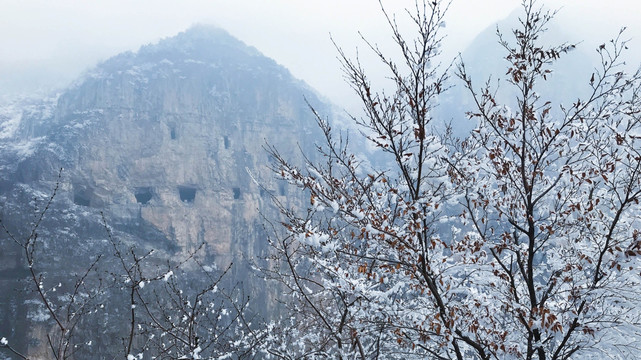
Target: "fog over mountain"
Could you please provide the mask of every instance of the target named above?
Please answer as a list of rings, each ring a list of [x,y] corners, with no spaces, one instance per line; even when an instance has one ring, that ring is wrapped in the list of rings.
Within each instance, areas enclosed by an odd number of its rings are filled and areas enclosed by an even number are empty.
[[[600,59],[595,49],[587,46],[594,45],[592,41],[584,41],[571,31],[558,22],[552,22],[544,35],[543,42],[552,45],[572,45],[569,51],[560,56],[546,82],[540,85],[542,95],[555,104],[554,111],[558,110],[559,105],[568,105],[587,94],[590,77],[598,66]],[[475,37],[471,44],[460,53],[457,62],[463,62],[477,89],[487,82],[496,90],[498,96],[511,96],[512,89],[506,82],[507,75],[505,71],[507,62],[504,58],[506,51],[499,42],[498,30],[506,41],[512,42],[512,29],[517,27],[520,11],[515,10],[508,17],[485,29]],[[453,123],[456,136],[463,137],[476,126],[476,122],[468,120],[466,112],[474,108],[473,99],[454,71],[450,81],[451,88],[444,93],[435,112],[437,126]],[[634,66],[633,56],[629,64],[632,71]]]
[[[5,3],[0,18],[0,30],[5,35],[0,40],[0,98],[8,92],[32,93],[38,89],[65,86],[83,72],[119,52],[136,49],[142,44],[156,42],[162,38],[172,36],[195,23],[215,24],[285,66],[298,78],[302,79],[343,108],[356,113],[360,107],[352,96],[351,90],[343,81],[331,35],[336,43],[350,53],[358,46],[363,63],[376,73],[376,67],[358,33],[385,49],[394,49],[378,1],[358,0],[348,2],[337,0],[294,2],[286,0],[247,0],[235,2],[200,0],[190,0],[178,3],[166,0],[144,0],[133,2],[121,0],[88,3],[66,0],[54,1],[29,0]],[[616,0],[605,3],[597,0],[553,0],[539,3],[551,9],[558,9],[557,22],[571,38],[558,40],[583,41],[582,46],[589,54],[600,43],[614,37],[621,26],[628,26],[627,36],[632,39],[631,46],[637,61],[641,58],[641,25],[637,20],[640,5],[626,0]],[[488,0],[480,2],[456,0],[451,3],[445,21],[444,62],[448,62],[472,43],[478,34],[520,8],[521,0]],[[400,26],[411,31],[412,24],[405,15],[405,8],[414,9],[414,0],[383,0],[382,4],[390,14],[395,14]]]
[[[42,69],[42,62],[15,62],[5,58],[4,82],[0,83],[0,220],[14,238],[0,236],[0,288],[7,290],[0,293],[0,337],[12,338],[17,349],[37,359],[49,350],[42,337],[53,322],[30,289],[29,270],[24,251],[14,240],[29,238],[31,230],[55,189],[55,197],[39,228],[38,267],[47,277],[47,283],[67,284],[101,255],[114,253],[109,233],[123,245],[154,252],[154,263],[174,264],[193,256],[210,267],[205,272],[221,270],[233,263],[227,284],[246,290],[260,313],[274,312],[277,289],[268,289],[252,275],[251,262],[268,255],[266,223],[279,221],[275,201],[304,210],[303,195],[276,177],[270,167],[275,161],[264,149],[271,144],[293,163],[304,164],[304,154],[314,154],[316,140],[322,138],[310,106],[337,128],[355,130],[347,125],[341,108],[358,109],[349,101],[342,101],[344,90],[328,93],[332,83],[319,80],[319,75],[306,78],[285,67],[280,59],[272,59],[216,26],[197,25],[133,51],[124,51],[87,68],[95,58],[78,59],[79,70],[59,72]],[[573,91],[576,83],[586,84],[593,67],[592,50],[580,46],[560,61],[546,90],[553,98],[571,103],[579,94]],[[129,310],[127,302],[115,302],[107,315],[97,315],[82,326],[86,339],[103,339],[80,349],[78,358],[104,352],[118,342]],[[502,64],[496,61],[499,50],[493,25],[481,32],[460,55],[480,87],[491,74],[504,76]],[[456,135],[463,136],[475,125],[465,118],[471,100],[451,76],[452,89],[441,97],[435,114],[441,123],[453,123]],[[551,28],[552,39],[567,36],[580,41],[560,23]],[[102,261],[96,271],[106,278],[117,264],[115,259]],[[101,301],[124,299],[123,289],[111,288]],[[368,161],[378,161],[370,149],[357,142],[354,150],[372,156]],[[506,33],[515,21],[513,16],[498,24]],[[307,82],[311,78],[325,89],[316,91]],[[311,63],[309,72],[325,73]],[[323,59],[323,66],[338,67]]]

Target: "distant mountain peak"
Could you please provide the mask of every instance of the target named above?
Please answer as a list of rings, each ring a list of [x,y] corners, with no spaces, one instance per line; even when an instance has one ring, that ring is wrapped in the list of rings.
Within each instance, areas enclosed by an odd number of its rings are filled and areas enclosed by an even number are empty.
[[[231,35],[226,31],[213,25],[203,24],[196,24],[184,31],[172,37],[166,38],[155,44],[147,45],[140,48],[139,53],[141,54],[168,51],[166,50],[180,51],[186,54],[192,55],[213,55],[232,51],[241,53],[252,56],[261,56],[262,54],[254,48],[247,45]]]
[[[181,32],[175,36],[170,37],[170,40],[174,38],[179,40],[190,39],[200,40],[212,42],[235,43],[244,45],[243,43],[234,37],[225,30],[214,25],[199,23],[201,24],[196,24]]]
[[[118,73],[126,72],[144,77],[157,76],[159,67],[165,68],[172,67],[174,72],[186,72],[185,64],[199,64],[222,69],[253,69],[257,71],[264,70],[269,73],[279,73],[290,77],[289,71],[261,53],[255,48],[247,45],[219,27],[205,24],[197,24],[174,36],[162,39],[156,43],[141,46],[138,51],[121,53],[107,60],[88,72],[84,78],[74,84],[79,85],[87,78],[109,78]]]

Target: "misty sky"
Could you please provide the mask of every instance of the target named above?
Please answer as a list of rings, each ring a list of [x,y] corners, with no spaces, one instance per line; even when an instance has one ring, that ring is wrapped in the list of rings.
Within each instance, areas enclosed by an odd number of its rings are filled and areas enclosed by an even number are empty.
[[[358,46],[362,58],[367,58],[368,54],[358,36],[358,31],[383,48],[388,48],[391,40],[377,0],[171,0],[111,0],[91,1],[69,0],[0,0],[0,94],[16,91],[31,92],[37,87],[46,87],[67,82],[78,76],[82,71],[98,62],[125,50],[135,50],[140,46],[178,33],[196,22],[218,25],[288,68],[295,76],[304,80],[338,105],[352,108],[350,89],[343,83],[335,51],[329,37],[331,33],[336,42],[350,54]],[[627,37],[632,38],[631,47],[641,54],[641,25],[638,17],[641,12],[641,2],[625,0],[547,0],[547,6],[561,9],[557,18],[572,41],[585,40],[581,45],[590,49],[615,35],[621,26],[628,25]],[[446,22],[445,57],[451,58],[468,45],[478,32],[504,18],[520,6],[520,0],[453,0]],[[401,23],[407,19],[402,9],[414,5],[414,0],[382,0],[389,13],[396,13]]]

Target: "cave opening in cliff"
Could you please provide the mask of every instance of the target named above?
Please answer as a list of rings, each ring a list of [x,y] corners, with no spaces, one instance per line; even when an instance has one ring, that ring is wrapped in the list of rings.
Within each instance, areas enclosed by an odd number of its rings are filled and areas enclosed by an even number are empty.
[[[82,206],[90,206],[90,201],[89,197],[85,194],[79,192],[75,192],[74,194],[74,198],[73,200],[74,204]]]
[[[229,149],[230,145],[230,141],[228,137],[229,136],[224,136],[224,145],[225,149]]]
[[[178,188],[181,201],[188,203],[193,203],[195,198],[196,193],[196,189],[192,187],[186,186],[179,186]]]
[[[153,197],[153,192],[152,188],[148,187],[140,187],[135,189],[135,193],[134,193],[137,203],[143,204],[144,205],[148,203]]]
[[[241,196],[241,192],[239,187],[234,187],[233,190],[233,195],[234,199],[239,200]]]

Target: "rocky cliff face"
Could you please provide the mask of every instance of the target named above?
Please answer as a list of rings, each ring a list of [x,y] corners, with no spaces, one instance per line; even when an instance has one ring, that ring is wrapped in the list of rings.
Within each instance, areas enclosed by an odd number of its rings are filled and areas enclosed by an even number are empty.
[[[1,217],[8,228],[20,236],[26,235],[29,222],[55,186],[59,169],[63,168],[55,201],[40,230],[47,238],[41,265],[53,274],[79,259],[95,257],[97,253],[108,251],[100,213],[119,238],[132,244],[158,250],[168,257],[184,255],[205,243],[203,258],[221,267],[234,260],[253,257],[265,252],[266,246],[259,209],[268,216],[276,214],[270,207],[270,193],[285,201],[297,201],[295,196],[289,196],[286,184],[275,180],[268,168],[270,160],[263,147],[266,143],[275,145],[290,159],[300,158],[299,145],[310,151],[317,129],[305,99],[323,112],[327,109],[308,87],[291,76],[287,70],[218,29],[199,26],[156,44],[142,47],[138,52],[121,54],[101,64],[73,86],[54,98],[23,109],[19,121],[10,115],[1,118],[4,132],[0,139],[0,175]],[[0,295],[1,335],[20,335],[33,312],[17,294]],[[4,237],[0,249],[0,285],[3,289],[23,287],[16,279],[24,278],[24,263],[19,260],[22,255]],[[246,275],[240,266],[234,275],[240,280]],[[7,311],[11,306],[23,309],[14,313]]]
[[[219,30],[198,27],[157,44],[144,47],[137,53],[122,54],[102,64],[83,81],[60,96],[53,118],[45,123],[30,125],[28,137],[48,136],[54,144],[60,146],[55,155],[64,167],[64,189],[76,205],[106,210],[116,219],[145,222],[157,229],[182,249],[190,249],[202,242],[207,243],[211,252],[218,255],[228,255],[239,241],[253,243],[239,230],[254,228],[258,208],[265,195],[251,179],[251,174],[270,190],[285,195],[285,190],[273,183],[265,165],[270,161],[262,148],[267,141],[295,154],[298,142],[312,135],[315,125],[303,97],[318,103],[315,96],[283,68]],[[35,179],[23,178],[28,181],[53,175],[41,171]],[[31,164],[27,163],[18,171],[29,174]]]

